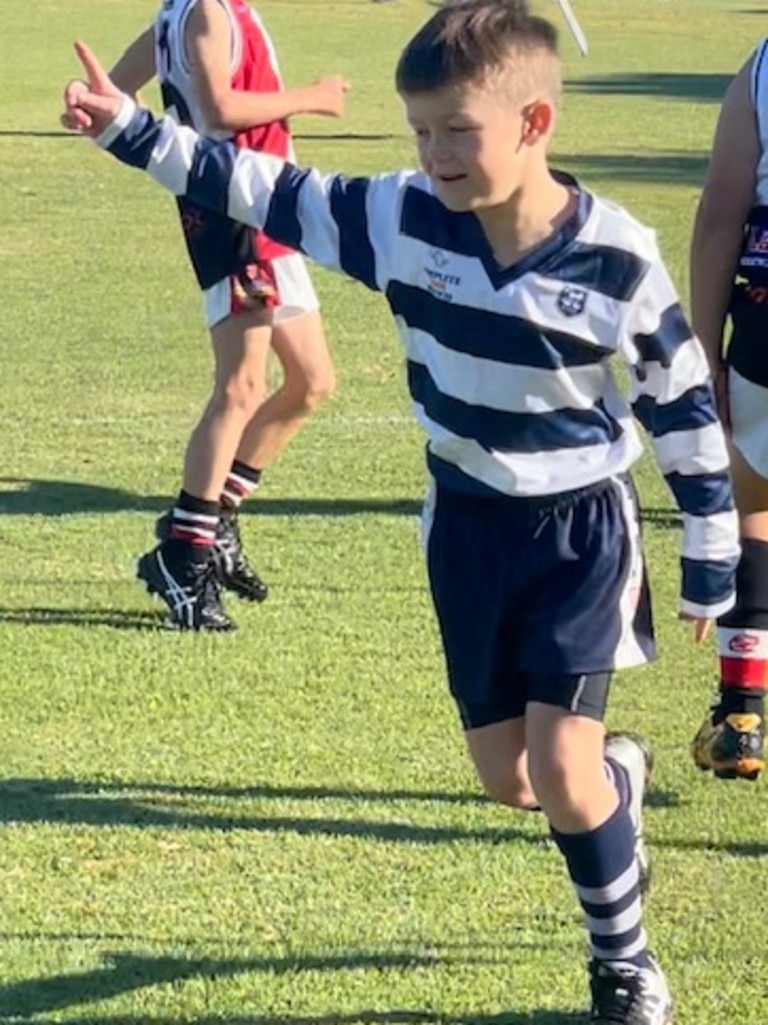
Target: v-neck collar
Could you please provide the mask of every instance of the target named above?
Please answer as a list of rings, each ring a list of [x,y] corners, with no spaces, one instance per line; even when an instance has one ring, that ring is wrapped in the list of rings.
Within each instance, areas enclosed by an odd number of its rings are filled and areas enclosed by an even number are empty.
[[[468,246],[482,263],[491,284],[496,291],[533,270],[543,270],[550,261],[574,241],[590,214],[593,204],[593,199],[590,193],[583,189],[573,177],[566,173],[552,169],[552,176],[574,192],[577,198],[576,209],[555,232],[519,260],[505,267],[500,267],[478,219],[474,213],[468,213],[464,227]]]

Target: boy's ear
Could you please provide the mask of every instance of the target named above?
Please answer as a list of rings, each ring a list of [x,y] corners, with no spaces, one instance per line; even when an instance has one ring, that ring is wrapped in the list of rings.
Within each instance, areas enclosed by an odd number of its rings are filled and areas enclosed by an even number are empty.
[[[553,104],[545,100],[534,100],[524,110],[523,143],[534,144],[551,133],[553,126],[555,113]]]

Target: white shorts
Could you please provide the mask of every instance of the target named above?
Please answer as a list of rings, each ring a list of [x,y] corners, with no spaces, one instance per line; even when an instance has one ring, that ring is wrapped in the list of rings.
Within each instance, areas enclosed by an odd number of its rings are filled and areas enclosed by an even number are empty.
[[[731,367],[728,372],[729,400],[733,444],[753,470],[763,478],[768,479],[768,389],[752,382],[743,377]]]
[[[260,264],[258,269],[266,271],[276,292],[269,297],[271,301],[254,303],[244,292],[240,279],[236,275],[225,278],[203,292],[207,324],[209,328],[228,317],[258,308],[269,308],[273,310],[274,322],[279,323],[298,318],[319,308],[319,302],[304,259],[299,253],[292,253]]]

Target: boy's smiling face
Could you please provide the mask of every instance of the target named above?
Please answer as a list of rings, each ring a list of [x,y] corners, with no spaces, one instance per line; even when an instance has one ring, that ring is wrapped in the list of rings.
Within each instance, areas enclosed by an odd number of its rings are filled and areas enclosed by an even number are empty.
[[[517,192],[526,177],[534,147],[545,142],[551,130],[554,111],[552,105],[539,100],[528,103],[514,102],[508,89],[495,85],[464,83],[432,91],[403,95],[408,121],[415,135],[421,166],[432,182],[436,194],[446,207],[455,212],[475,211],[504,204]]]

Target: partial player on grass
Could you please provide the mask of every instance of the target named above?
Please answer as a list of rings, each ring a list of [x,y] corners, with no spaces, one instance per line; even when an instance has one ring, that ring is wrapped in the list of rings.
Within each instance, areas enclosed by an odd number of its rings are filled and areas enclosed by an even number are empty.
[[[361,178],[330,175],[204,139],[168,120],[159,122],[116,91],[86,48],[78,47],[90,81],[67,87],[65,116],[121,161],[147,171],[168,189],[254,226],[385,295],[402,339],[414,412],[426,433],[430,487],[423,518],[427,566],[450,682],[471,756],[487,793],[510,807],[544,811],[584,912],[590,945],[591,1021],[596,1025],[668,1025],[673,1005],[662,970],[650,954],[642,919],[641,886],[647,871],[641,807],[651,761],[646,743],[628,735],[606,737],[603,722],[613,670],[647,662],[655,652],[636,497],[629,472],[643,450],[632,413],[648,428],[659,465],[684,516],[680,616],[693,621],[696,640],[732,604],[739,547],[726,450],[705,355],[686,321],[652,233],[619,208],[548,165],[547,150],[555,125],[562,79],[554,28],[517,0],[464,0],[441,7],[407,45],[398,62],[396,81],[423,169]],[[617,387],[611,364],[618,355],[630,371],[629,399]]]
[[[768,326],[768,40],[763,40],[740,69],[727,91],[719,117],[708,174],[696,214],[690,260],[692,319],[719,383],[720,401],[729,427],[733,480],[742,533],[742,555],[737,574],[736,606],[718,620],[717,634],[720,676],[718,698],[693,740],[692,751],[696,765],[722,778],[756,779],[764,766],[765,692],[768,678],[768,362],[765,349]]]
[[[138,576],[150,591],[166,601],[172,626],[194,630],[231,630],[235,624],[222,607],[222,588],[250,601],[263,601],[268,588],[245,555],[237,515],[242,502],[258,488],[264,470],[270,466],[334,387],[334,376],[315,291],[301,255],[262,232],[245,226],[182,195],[177,207],[187,249],[203,298],[214,358],[214,379],[211,395],[187,443],[179,492],[173,508],[156,522],[157,545],[139,559]],[[132,41],[110,74],[123,91],[133,95],[157,74],[165,110],[174,119],[212,137],[230,139],[234,146],[294,159],[288,117],[299,114],[340,115],[347,84],[340,76],[329,76],[303,88],[284,90],[272,41],[257,13],[240,0],[164,0],[153,24]],[[266,376],[269,351],[275,354],[284,375],[278,389],[268,395]]]

